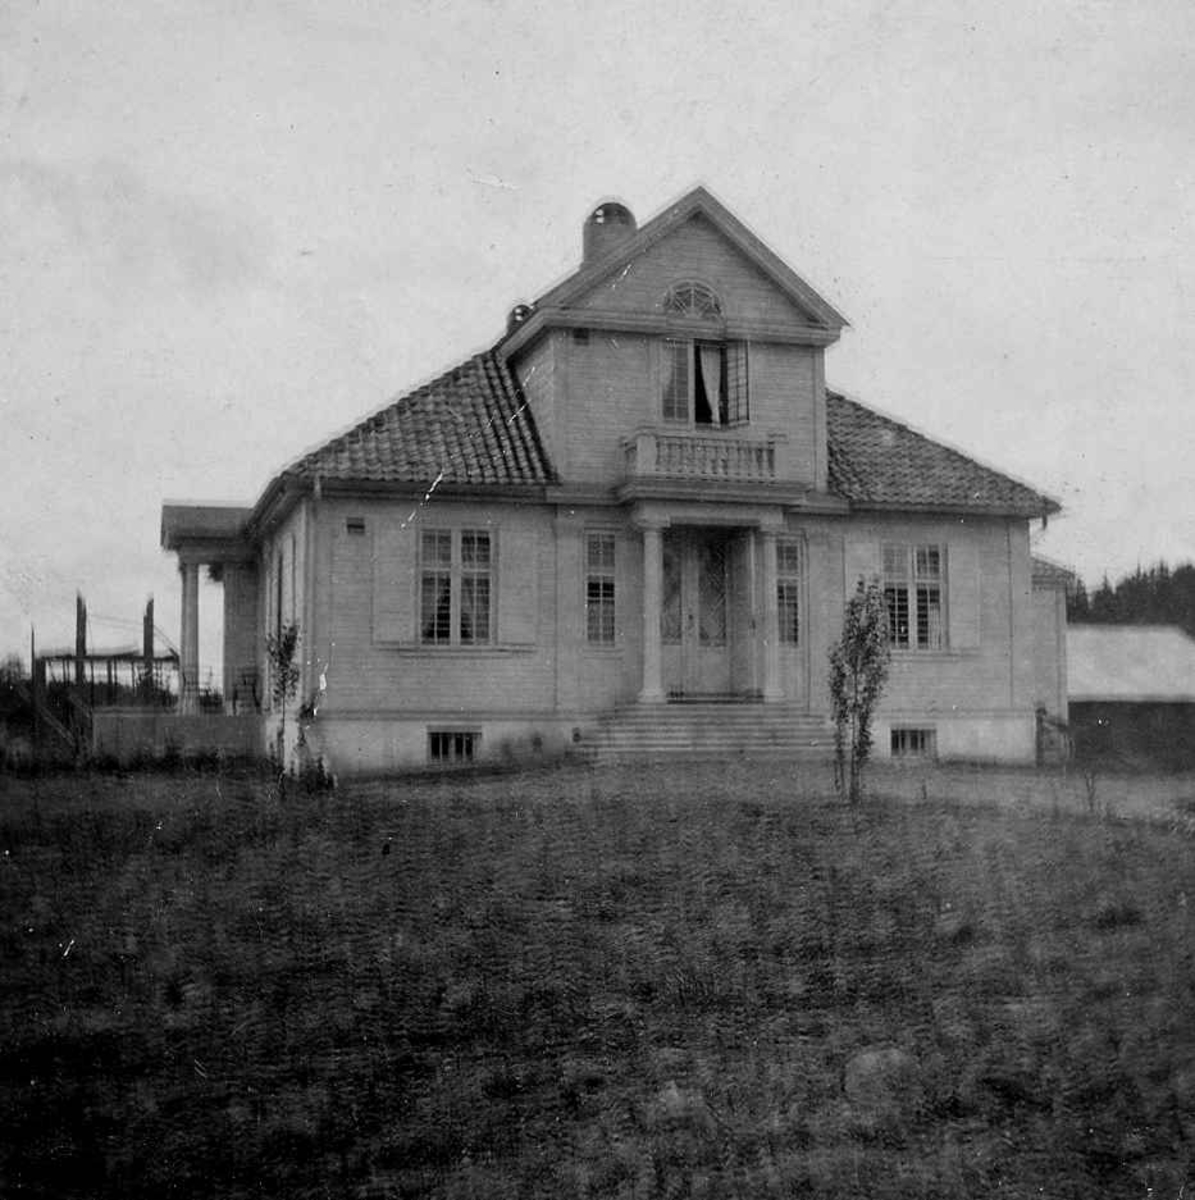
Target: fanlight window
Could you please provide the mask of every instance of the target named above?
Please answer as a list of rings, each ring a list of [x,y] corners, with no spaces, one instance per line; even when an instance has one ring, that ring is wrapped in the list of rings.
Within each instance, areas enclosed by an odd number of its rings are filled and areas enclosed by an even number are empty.
[[[686,281],[675,285],[669,289],[664,301],[664,309],[667,314],[692,317],[718,319],[723,315],[719,297],[707,286],[698,282]]]

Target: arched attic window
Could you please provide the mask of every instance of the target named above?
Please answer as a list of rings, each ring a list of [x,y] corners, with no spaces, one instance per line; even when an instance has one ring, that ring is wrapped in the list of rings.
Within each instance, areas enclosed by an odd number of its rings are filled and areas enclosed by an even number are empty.
[[[688,325],[677,324],[660,342],[662,391],[661,413],[665,421],[701,426],[722,426],[743,425],[749,423],[747,344],[743,341],[726,340],[721,303],[716,293],[704,283],[688,280],[673,285],[664,296],[663,307],[665,316],[704,319],[717,324],[707,332]]]
[[[664,299],[663,307],[666,314],[680,316],[713,319],[720,319],[722,315],[722,306],[717,294],[706,285],[696,281],[684,281],[671,286]]]

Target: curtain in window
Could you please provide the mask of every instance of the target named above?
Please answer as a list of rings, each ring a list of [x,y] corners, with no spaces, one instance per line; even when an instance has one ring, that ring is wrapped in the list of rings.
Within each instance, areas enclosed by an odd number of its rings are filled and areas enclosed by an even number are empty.
[[[721,393],[721,385],[723,352],[722,347],[714,345],[700,345],[698,349],[702,379],[709,408],[712,423],[721,423],[723,412]]]

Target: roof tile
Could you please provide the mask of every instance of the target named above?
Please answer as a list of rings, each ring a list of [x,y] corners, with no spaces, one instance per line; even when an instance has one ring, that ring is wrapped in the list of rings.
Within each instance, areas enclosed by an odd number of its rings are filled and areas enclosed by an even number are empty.
[[[356,482],[527,485],[544,485],[556,478],[542,445],[530,409],[506,364],[491,350],[477,355],[407,395],[397,398],[388,406],[303,458],[286,473],[292,477]]]
[[[827,413],[830,489],[860,508],[933,509],[1038,516],[1059,511],[1057,502],[1012,479],[859,404],[840,395],[827,392]]]

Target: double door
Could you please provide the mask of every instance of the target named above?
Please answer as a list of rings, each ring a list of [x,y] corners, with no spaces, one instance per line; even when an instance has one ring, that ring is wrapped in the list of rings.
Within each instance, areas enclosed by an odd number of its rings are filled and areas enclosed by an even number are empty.
[[[730,694],[732,686],[731,581],[732,537],[728,531],[675,526],[664,533],[661,623],[662,670],[665,693],[673,698]]]

